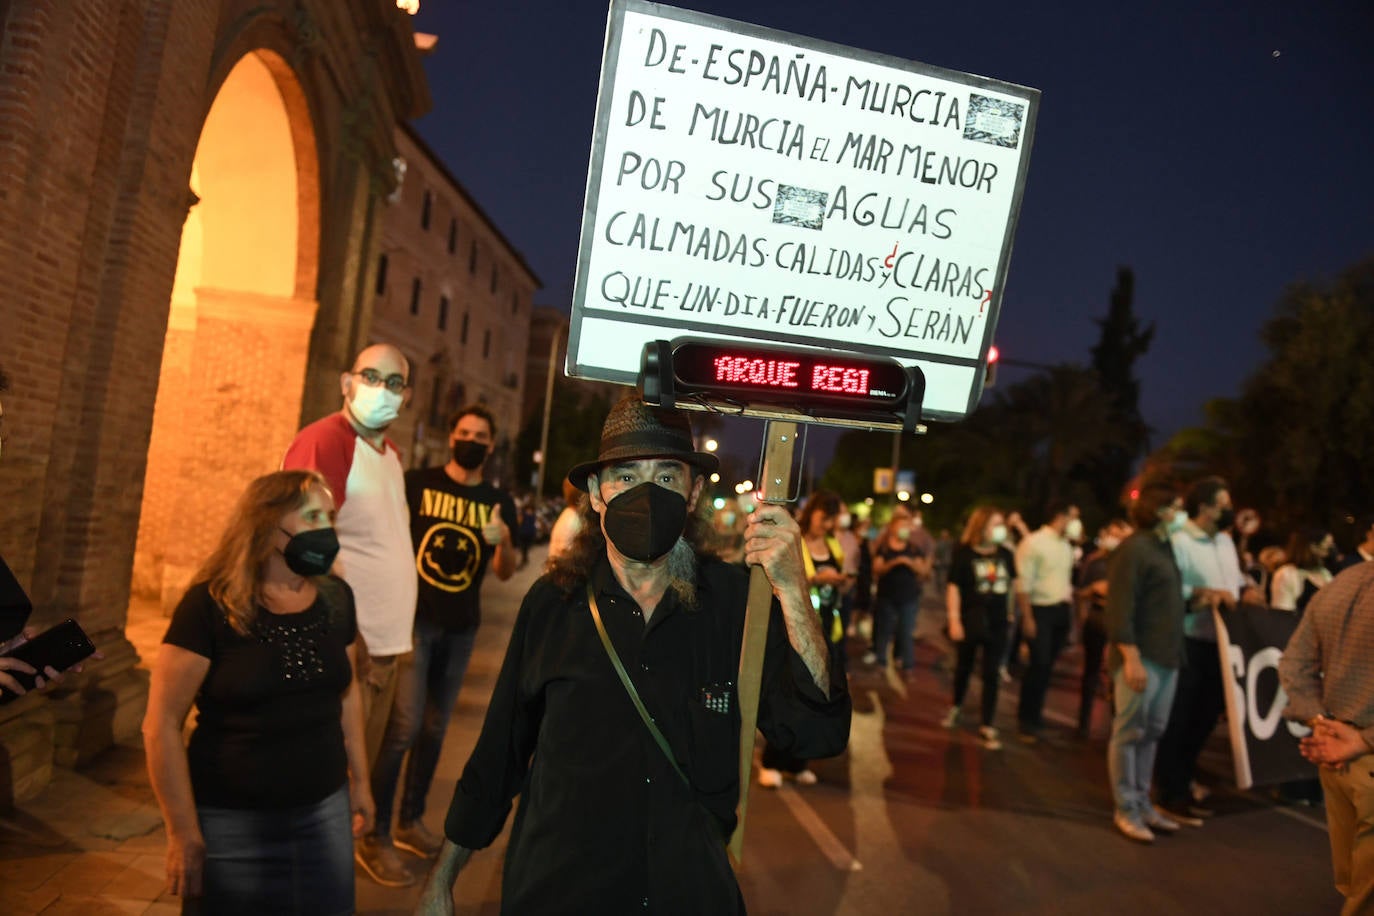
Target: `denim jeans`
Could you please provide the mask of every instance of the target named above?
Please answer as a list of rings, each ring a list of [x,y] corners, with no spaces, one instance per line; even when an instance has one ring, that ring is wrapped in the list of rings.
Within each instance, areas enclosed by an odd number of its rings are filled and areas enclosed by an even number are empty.
[[[198,914],[292,913],[297,914],[345,914],[354,912],[353,848],[348,791],[345,786],[320,802],[289,809],[236,809],[197,807],[206,849],[203,896],[184,900],[183,913]]]
[[[906,670],[915,669],[914,634],[921,593],[917,593],[910,601],[897,601],[883,597],[876,599],[874,610],[875,626],[874,650],[880,663],[886,663],[895,635],[897,642],[895,653]]]
[[[448,725],[474,645],[476,628],[452,633],[433,623],[416,618],[414,629],[414,649],[401,658],[391,713],[372,773],[372,791],[376,807],[375,835],[390,835],[392,810],[404,760],[406,764],[398,822],[409,825],[421,818]]]
[[[1142,658],[1147,675],[1147,683],[1144,692],[1135,692],[1126,684],[1122,667],[1113,672],[1115,714],[1108,749],[1108,767],[1115,805],[1119,812],[1140,815],[1150,805],[1150,787],[1157,747],[1168,723],[1179,675],[1178,669],[1169,669]]]

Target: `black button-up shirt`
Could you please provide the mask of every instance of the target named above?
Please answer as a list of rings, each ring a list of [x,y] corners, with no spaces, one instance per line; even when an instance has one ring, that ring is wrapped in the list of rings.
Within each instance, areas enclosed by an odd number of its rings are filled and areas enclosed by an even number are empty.
[[[544,578],[535,583],[521,605],[479,740],[458,784],[444,828],[452,842],[467,848],[485,848],[499,835],[516,794],[522,795],[505,862],[502,912],[523,914],[645,912],[730,914],[744,909],[724,845],[736,822],[740,717],[734,692],[748,591],[747,573],[715,560],[701,561],[696,609],[686,609],[668,591],[646,625],[636,602],[622,590],[604,558],[591,576],[605,627],[643,702],[692,784],[687,789],[641,720],[601,644],[582,588],[568,595]],[[842,673],[832,672],[832,695],[824,697],[788,641],[779,606],[774,600],[763,673],[758,723],[771,745],[808,759],[839,754],[847,743],[851,711]],[[729,712],[714,711],[702,702],[704,689],[717,695],[720,684],[730,685]]]

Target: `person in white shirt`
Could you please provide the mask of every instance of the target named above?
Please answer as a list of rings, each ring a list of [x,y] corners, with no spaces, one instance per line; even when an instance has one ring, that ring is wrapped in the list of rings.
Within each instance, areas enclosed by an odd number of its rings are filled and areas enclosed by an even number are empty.
[[[399,349],[389,344],[376,344],[363,349],[341,378],[342,408],[303,428],[288,447],[281,469],[311,469],[321,474],[330,486],[338,512],[335,526],[341,547],[334,570],[354,591],[359,636],[367,652],[360,653],[358,673],[365,725],[365,741],[369,767],[375,761],[393,702],[398,658],[411,650],[418,585],[400,450],[385,432],[411,397],[409,362]]]
[[[1030,662],[1022,681],[1018,709],[1019,736],[1024,743],[1037,743],[1043,728],[1043,709],[1054,663],[1067,640],[1072,623],[1073,569],[1074,563],[1073,542],[1081,539],[1083,533],[1078,506],[1051,504],[1046,513],[1045,525],[1022,540],[1016,551],[1017,581],[1017,598],[1022,634],[1030,646]]]
[[[1257,589],[1247,583],[1241,571],[1237,550],[1228,530],[1236,517],[1228,485],[1221,477],[1206,477],[1193,484],[1184,501],[1189,520],[1171,536],[1171,545],[1180,574],[1187,613],[1184,619],[1185,657],[1166,730],[1160,741],[1155,764],[1155,781],[1161,805],[1178,821],[1198,827],[1212,812],[1200,805],[1192,786],[1197,760],[1224,707],[1223,684],[1212,610],[1231,611],[1247,589],[1247,600],[1263,603]]]
[[[1287,549],[1288,561],[1274,573],[1271,584],[1270,605],[1274,609],[1301,613],[1315,594],[1332,580],[1333,576],[1324,564],[1334,551],[1334,537],[1323,529],[1302,529],[1292,534]]]

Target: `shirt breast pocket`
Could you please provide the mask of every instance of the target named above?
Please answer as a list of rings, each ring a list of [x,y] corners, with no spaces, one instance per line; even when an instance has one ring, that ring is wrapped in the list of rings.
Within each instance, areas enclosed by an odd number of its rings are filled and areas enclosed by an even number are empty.
[[[738,756],[739,722],[733,688],[714,687],[702,689],[701,697],[688,700],[688,719],[691,757],[689,775],[696,790],[705,794],[715,794],[727,790],[738,777]]]

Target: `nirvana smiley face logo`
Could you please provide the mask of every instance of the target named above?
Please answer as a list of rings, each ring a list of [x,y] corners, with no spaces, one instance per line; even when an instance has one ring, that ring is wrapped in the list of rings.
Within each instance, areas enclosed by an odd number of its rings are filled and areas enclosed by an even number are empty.
[[[423,580],[438,589],[450,592],[462,592],[470,587],[478,570],[482,553],[480,543],[471,531],[450,523],[438,522],[428,529],[417,552],[417,571]]]

